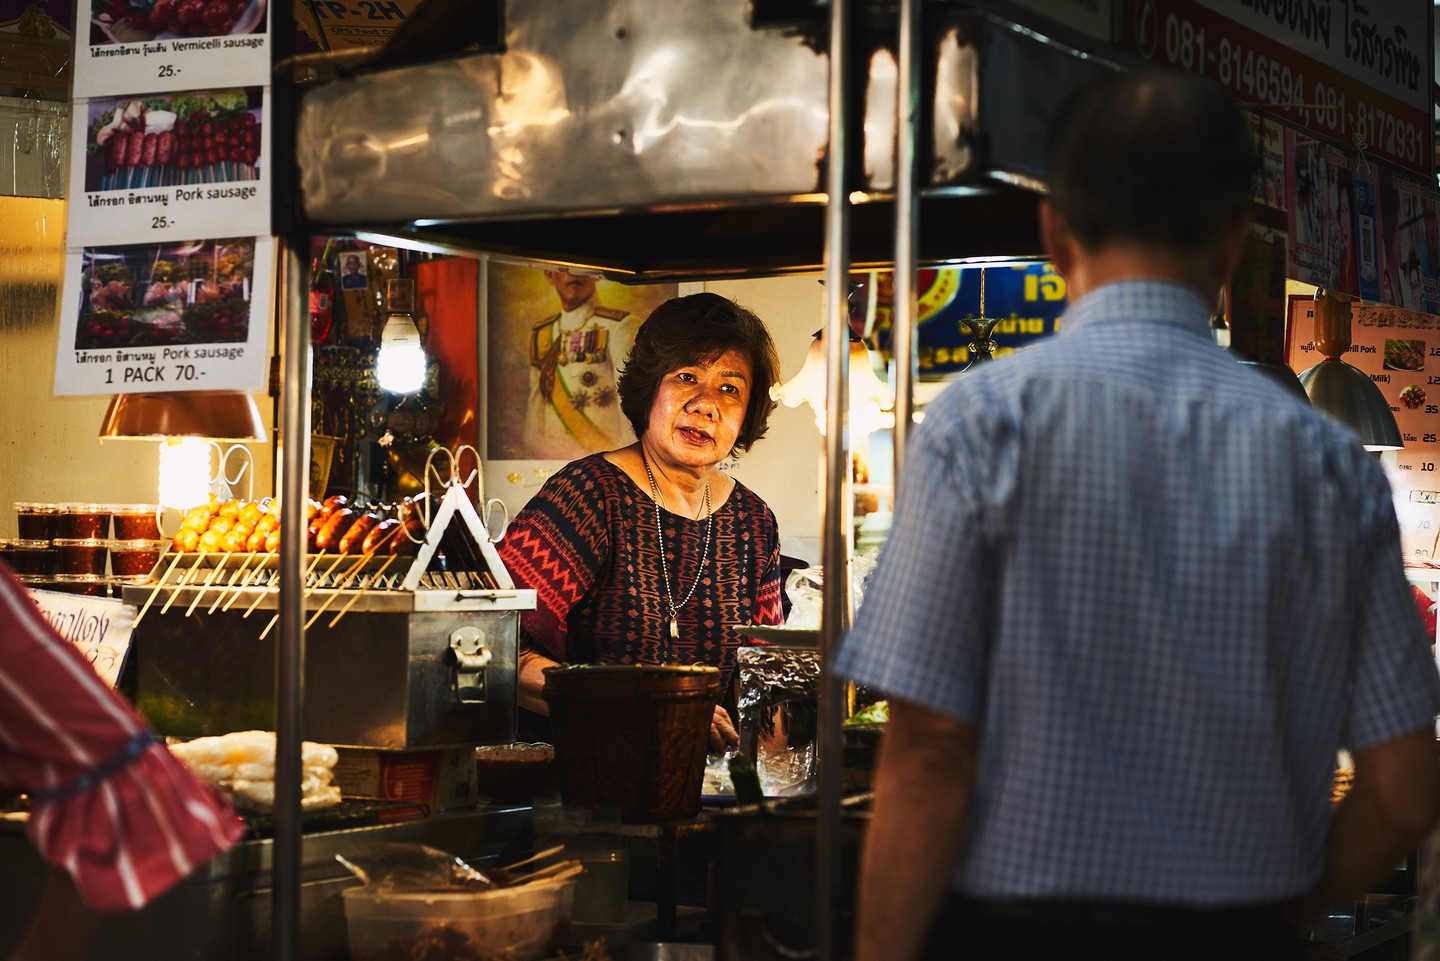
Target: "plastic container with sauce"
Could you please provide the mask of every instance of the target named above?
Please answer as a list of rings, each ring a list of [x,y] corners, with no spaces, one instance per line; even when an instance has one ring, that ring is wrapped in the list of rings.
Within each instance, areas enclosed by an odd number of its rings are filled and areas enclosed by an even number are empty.
[[[158,505],[150,504],[120,504],[111,506],[112,520],[114,535],[117,540],[158,540],[160,535],[157,517],[158,513]]]
[[[0,541],[0,554],[19,576],[48,576],[55,571],[56,553],[50,539],[30,539],[23,538]]]
[[[90,574],[55,574],[54,579],[54,589],[66,593],[105,597],[109,597],[110,589],[108,579],[100,575]]]
[[[156,565],[163,551],[164,542],[157,540],[134,539],[130,540],[116,540],[109,543],[111,574],[119,576],[148,575]]]
[[[110,506],[101,504],[67,503],[62,506],[58,537],[70,539],[99,539],[108,538],[110,523]]]
[[[14,504],[17,517],[19,537],[23,539],[41,539],[48,540],[59,535],[59,524],[61,513],[60,506],[55,504],[28,502],[21,501]]]
[[[109,579],[112,597],[122,598],[126,587],[145,587],[149,582],[149,575],[112,575]]]
[[[55,538],[53,542],[56,553],[56,572],[60,574],[81,574],[104,575],[109,542],[105,539],[95,538]]]

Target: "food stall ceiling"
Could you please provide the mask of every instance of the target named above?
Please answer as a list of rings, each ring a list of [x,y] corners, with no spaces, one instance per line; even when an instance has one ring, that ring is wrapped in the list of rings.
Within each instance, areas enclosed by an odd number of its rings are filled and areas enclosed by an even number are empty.
[[[745,0],[679,0],[660,6],[640,0],[552,0],[543,5],[506,3],[504,49],[369,71],[307,89],[299,106],[296,137],[303,217],[319,233],[368,233],[396,242],[590,268],[631,280],[671,280],[811,271],[821,267],[828,123],[827,54],[804,30],[754,27]],[[1071,88],[1116,64],[998,16],[928,5],[918,122],[919,263],[936,265],[983,257],[1029,258],[1040,255],[1035,219],[1045,130]],[[853,170],[852,259],[860,268],[891,263],[897,78],[890,37],[878,29],[857,32],[854,77],[856,112],[846,140]]]
[[[357,236],[374,242],[450,254],[488,254],[499,258],[593,271],[626,283],[672,282],[722,277],[757,277],[818,271],[822,268],[823,204],[791,202],[765,206],[602,214],[512,221],[473,221],[414,224],[355,230]],[[1043,257],[1037,226],[1038,194],[1015,187],[999,185],[958,195],[924,198],[919,218],[919,265],[932,266],[1002,258],[1018,261]],[[893,204],[886,198],[852,206],[851,263],[856,270],[888,268],[893,256]]]

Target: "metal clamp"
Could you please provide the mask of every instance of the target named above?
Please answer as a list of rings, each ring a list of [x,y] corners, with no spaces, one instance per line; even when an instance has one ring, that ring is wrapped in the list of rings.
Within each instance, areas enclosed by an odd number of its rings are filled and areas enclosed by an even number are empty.
[[[456,629],[449,636],[449,646],[455,656],[453,688],[461,703],[484,703],[487,698],[486,669],[492,659],[492,652],[485,644],[485,635],[478,627],[467,625]]]

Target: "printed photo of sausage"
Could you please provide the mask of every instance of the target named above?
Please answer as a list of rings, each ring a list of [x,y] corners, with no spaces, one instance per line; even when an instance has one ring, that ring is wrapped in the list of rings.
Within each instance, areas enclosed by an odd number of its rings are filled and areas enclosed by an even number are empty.
[[[116,101],[98,98],[90,102],[88,137],[86,145],[85,190],[91,192],[241,182],[259,180],[263,105],[262,87],[251,87],[129,97]]]

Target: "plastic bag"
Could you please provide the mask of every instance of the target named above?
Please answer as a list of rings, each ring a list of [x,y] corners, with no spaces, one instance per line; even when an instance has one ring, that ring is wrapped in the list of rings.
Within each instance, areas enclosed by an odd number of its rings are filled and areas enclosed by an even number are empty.
[[[820,629],[823,591],[823,570],[819,567],[809,567],[790,571],[785,588],[792,605],[786,618],[785,627],[789,629],[816,630]]]
[[[365,884],[378,891],[486,890],[498,886],[485,875],[450,853],[421,844],[385,842],[365,843],[347,856],[336,854],[336,859]]]

